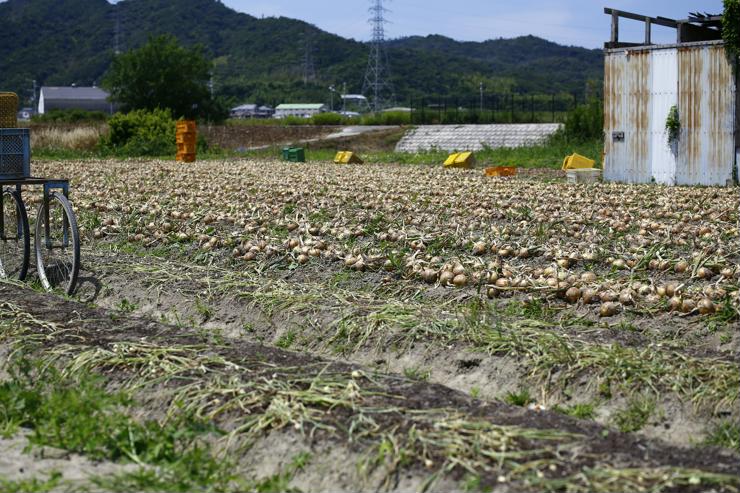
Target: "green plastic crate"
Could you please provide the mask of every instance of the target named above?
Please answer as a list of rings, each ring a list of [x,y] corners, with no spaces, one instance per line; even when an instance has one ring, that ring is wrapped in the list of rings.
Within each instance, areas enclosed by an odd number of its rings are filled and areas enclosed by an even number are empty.
[[[305,152],[303,148],[295,148],[287,147],[283,149],[283,159],[290,162],[305,162]]]

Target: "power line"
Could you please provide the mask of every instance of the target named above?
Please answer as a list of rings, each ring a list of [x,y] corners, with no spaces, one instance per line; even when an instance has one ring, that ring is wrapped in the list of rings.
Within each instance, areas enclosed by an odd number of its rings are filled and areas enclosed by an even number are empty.
[[[387,10],[383,6],[383,0],[371,0],[371,6],[369,10],[371,14],[369,21],[373,27],[367,68],[363,85],[362,94],[371,94],[371,107],[375,113],[392,104],[395,98],[391,80],[386,46],[385,31],[385,24],[389,21],[384,17]]]

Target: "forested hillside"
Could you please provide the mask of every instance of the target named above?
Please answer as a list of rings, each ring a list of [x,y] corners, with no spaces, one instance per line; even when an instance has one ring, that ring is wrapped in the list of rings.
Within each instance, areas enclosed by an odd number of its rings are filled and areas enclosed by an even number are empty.
[[[368,52],[366,44],[328,33],[300,20],[284,18],[258,18],[234,11],[214,0],[124,0],[113,6],[105,0],[9,0],[0,4],[0,89],[17,91],[26,99],[30,98],[33,79],[40,85],[89,85],[100,81],[116,51],[140,46],[151,34],[172,33],[187,45],[200,44],[214,61],[214,82],[216,94],[235,102],[246,100],[273,103],[278,101],[329,100],[328,85],[345,86],[350,93],[361,90]],[[411,98],[443,96],[474,98],[482,81],[488,92],[553,93],[583,93],[588,80],[601,81],[603,63],[601,51],[558,45],[533,36],[477,42],[460,42],[440,36],[402,38],[389,42],[388,49],[392,78],[398,101],[402,104]],[[305,82],[305,60],[307,51],[312,55],[315,77]]]

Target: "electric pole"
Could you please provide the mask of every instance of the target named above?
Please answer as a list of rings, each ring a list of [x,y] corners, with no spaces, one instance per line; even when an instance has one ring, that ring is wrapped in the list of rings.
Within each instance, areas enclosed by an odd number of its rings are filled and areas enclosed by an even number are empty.
[[[370,94],[372,99],[371,108],[377,113],[393,101],[394,93],[390,78],[390,74],[386,47],[385,32],[385,24],[389,21],[384,17],[387,10],[383,6],[383,0],[371,0],[371,6],[369,10],[371,14],[369,21],[373,27],[369,58],[362,91],[364,95]]]

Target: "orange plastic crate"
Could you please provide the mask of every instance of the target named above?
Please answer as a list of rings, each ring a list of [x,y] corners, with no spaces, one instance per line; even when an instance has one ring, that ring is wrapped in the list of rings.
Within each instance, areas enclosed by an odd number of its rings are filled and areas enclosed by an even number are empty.
[[[196,154],[194,153],[178,153],[176,156],[176,161],[183,162],[188,162],[188,163],[197,161],[196,160]]]
[[[489,167],[485,169],[485,175],[492,177],[498,177],[515,176],[517,173],[517,168],[512,166],[499,166],[495,167]]]
[[[181,120],[176,122],[176,128],[178,133],[183,132],[196,132],[196,122],[193,120]]]
[[[192,153],[196,153],[196,150],[197,146],[195,142],[191,143],[187,142],[185,143],[177,143],[177,149],[178,153],[185,154]]]
[[[196,133],[192,132],[184,132],[180,133],[176,133],[176,142],[179,143],[194,143],[198,140],[197,139]]]

